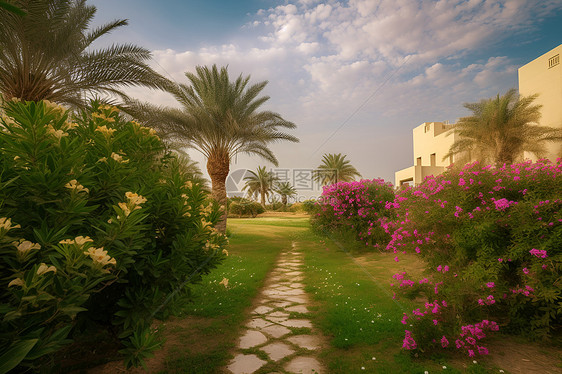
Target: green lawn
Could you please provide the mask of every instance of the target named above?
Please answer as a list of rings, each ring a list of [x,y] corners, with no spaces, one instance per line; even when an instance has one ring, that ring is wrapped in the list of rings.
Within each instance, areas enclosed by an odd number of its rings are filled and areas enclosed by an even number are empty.
[[[160,373],[219,373],[228,363],[245,321],[249,319],[252,304],[280,252],[295,242],[305,255],[304,269],[306,289],[311,295],[312,320],[327,338],[327,344],[321,356],[329,373],[432,373],[439,372],[498,373],[500,368],[509,373],[503,364],[496,365],[492,359],[473,361],[463,357],[436,356],[423,360],[415,358],[401,349],[404,330],[401,320],[403,311],[410,311],[413,305],[409,302],[394,300],[389,285],[392,274],[404,270],[414,274],[423,270],[423,265],[414,256],[396,263],[391,254],[375,252],[361,255],[348,253],[345,245],[314,234],[309,227],[308,218],[286,217],[265,217],[253,219],[229,219],[228,226],[231,233],[230,255],[220,267],[204,278],[202,284],[195,286],[192,291],[193,301],[185,304],[177,317],[172,318],[160,327],[166,341],[165,345],[148,364],[149,371]],[[228,279],[228,287],[220,284],[224,277]],[[110,367],[101,373],[112,372]]]

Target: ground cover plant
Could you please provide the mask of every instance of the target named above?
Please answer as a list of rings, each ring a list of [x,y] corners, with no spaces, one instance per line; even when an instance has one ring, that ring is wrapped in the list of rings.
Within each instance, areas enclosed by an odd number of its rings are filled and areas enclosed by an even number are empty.
[[[226,256],[226,238],[212,229],[221,214],[218,206],[210,202],[206,193],[183,174],[175,159],[164,152],[164,146],[153,130],[122,119],[116,108],[95,103],[75,118],[69,116],[65,109],[49,102],[27,102],[9,101],[1,120],[0,155],[0,247],[3,261],[0,265],[0,280],[4,285],[0,294],[0,306],[4,317],[0,325],[0,358],[2,373],[17,366],[31,368],[52,364],[52,354],[93,325],[107,329],[121,339],[122,353],[127,365],[138,365],[159,345],[150,327],[154,318],[164,318],[172,311],[179,296],[185,294],[190,284],[197,282]]]

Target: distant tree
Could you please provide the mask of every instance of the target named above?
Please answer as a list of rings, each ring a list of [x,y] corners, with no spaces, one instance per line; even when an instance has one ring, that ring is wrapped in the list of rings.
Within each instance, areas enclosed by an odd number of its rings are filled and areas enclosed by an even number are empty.
[[[275,183],[277,179],[271,171],[267,171],[265,166],[261,166],[257,168],[257,172],[249,171],[251,175],[244,178],[246,182],[242,190],[247,190],[248,195],[255,197],[260,197],[260,203],[264,208],[266,204],[266,199],[269,195],[274,189]]]
[[[282,205],[287,206],[288,201],[288,197],[291,197],[297,194],[295,187],[288,182],[280,182],[275,185],[273,190],[281,196]]]
[[[331,184],[339,182],[347,182],[355,180],[355,177],[361,177],[361,174],[357,171],[355,167],[351,165],[350,161],[346,159],[346,155],[339,154],[323,154],[322,162],[318,167],[314,174],[314,178],[323,185]]]
[[[275,165],[279,162],[269,147],[270,143],[284,140],[298,143],[298,138],[281,130],[296,128],[295,124],[284,119],[279,114],[269,111],[260,111],[260,107],[268,100],[269,96],[259,96],[266,85],[267,81],[249,85],[250,76],[239,76],[235,81],[231,81],[226,67],[218,68],[214,65],[210,67],[196,66],[196,74],[186,73],[191,85],[178,84],[170,90],[181,105],[182,109],[156,107],[152,105],[131,101],[127,110],[134,116],[151,126],[155,127],[164,138],[199,151],[207,158],[207,170],[211,179],[213,198],[220,204],[226,206],[227,199],[225,182],[230,170],[231,158],[240,153],[260,156]],[[216,227],[223,233],[226,229],[226,209],[222,220]]]
[[[483,100],[478,103],[468,103],[463,105],[474,113],[473,115],[461,118],[453,129],[458,138],[451,146],[448,153],[443,157],[457,156],[459,165],[474,159],[484,163],[505,164],[511,164],[523,157],[523,152],[529,152],[540,158],[545,155],[545,144],[562,140],[562,131],[551,127],[537,125],[541,116],[540,105],[532,105],[537,95],[522,97],[518,95],[515,89],[507,90],[505,95]]]
[[[101,49],[92,49],[92,44],[101,37],[128,23],[126,20],[116,20],[91,30],[87,30],[96,12],[96,7],[86,5],[84,0],[40,0],[26,1],[20,0],[7,3],[0,3],[0,94],[7,100],[14,98],[31,101],[48,100],[79,107],[85,107],[92,95],[111,94],[126,98],[126,96],[120,89],[126,86],[144,86],[154,88],[163,88],[168,86],[168,81],[149,67],[147,63],[151,56],[148,50],[131,44],[117,45]]]

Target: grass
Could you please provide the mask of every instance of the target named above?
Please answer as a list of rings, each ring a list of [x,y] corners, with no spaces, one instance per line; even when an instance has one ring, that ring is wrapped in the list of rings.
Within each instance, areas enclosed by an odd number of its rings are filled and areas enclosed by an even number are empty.
[[[307,230],[308,218],[294,218],[276,217],[257,219],[229,219],[228,224],[231,234],[229,250],[229,256],[225,262],[208,276],[204,277],[203,283],[194,287],[192,291],[193,302],[186,304],[178,317],[165,324],[165,335],[169,341],[161,373],[209,373],[220,372],[221,368],[227,365],[232,351],[241,332],[241,327],[249,317],[249,310],[268,273],[272,268],[280,251],[291,245],[291,238],[302,231]],[[219,283],[224,278],[228,278],[228,288]]]
[[[510,352],[532,352],[520,357],[519,362],[529,361],[530,356],[541,353],[534,347],[507,339],[504,358],[500,349],[497,355],[474,363],[467,358],[436,355],[428,359],[417,359],[401,349],[405,326],[401,324],[402,313],[413,309],[413,302],[394,300],[389,285],[392,274],[402,270],[415,275],[423,270],[424,265],[416,257],[404,258],[398,263],[393,260],[393,255],[385,253],[351,254],[346,250],[347,246],[316,235],[310,230],[307,218],[275,216],[252,219],[229,219],[229,230],[231,234],[230,255],[224,263],[203,279],[203,283],[192,288],[192,302],[185,302],[179,315],[161,325],[161,331],[166,340],[164,349],[156,353],[155,357],[147,362],[149,372],[164,373],[220,373],[228,363],[244,324],[249,318],[252,304],[280,252],[295,241],[305,257],[304,269],[306,290],[312,297],[313,303],[309,307],[313,323],[322,330],[328,341],[322,352],[321,357],[329,373],[414,373],[498,373],[500,368],[511,367]],[[121,368],[117,365],[94,373],[111,373]],[[549,349],[544,360],[557,361],[556,355]],[[224,277],[228,279],[228,288],[220,283]],[[279,365],[274,368],[264,367],[264,372],[270,369],[281,370]]]

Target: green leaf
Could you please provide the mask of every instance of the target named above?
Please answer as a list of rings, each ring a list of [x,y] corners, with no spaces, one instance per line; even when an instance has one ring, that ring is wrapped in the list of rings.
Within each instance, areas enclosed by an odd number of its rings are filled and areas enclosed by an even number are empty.
[[[0,357],[0,374],[4,374],[16,367],[22,360],[24,360],[29,351],[33,348],[38,341],[38,339],[30,339],[16,342],[12,344],[8,350]]]

